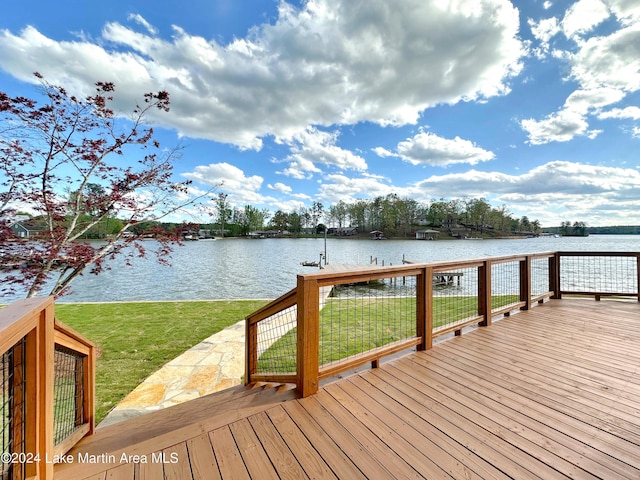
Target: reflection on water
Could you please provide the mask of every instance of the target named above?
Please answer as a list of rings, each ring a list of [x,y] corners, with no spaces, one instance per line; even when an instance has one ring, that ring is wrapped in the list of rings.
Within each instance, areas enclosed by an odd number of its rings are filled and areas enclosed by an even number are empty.
[[[132,268],[115,262],[111,269],[96,276],[87,273],[72,284],[72,293],[63,297],[62,301],[104,301],[275,298],[296,286],[296,274],[314,272],[314,268],[301,266],[302,261],[317,261],[326,241],[321,237],[314,239],[226,239],[210,241],[189,242],[175,250],[170,260],[171,266],[160,265],[151,256],[147,259],[136,259]],[[333,263],[368,264],[372,257],[378,259],[378,264],[400,265],[403,258],[426,262],[437,262],[559,250],[604,251],[640,251],[640,236],[591,235],[590,237],[544,238],[513,240],[464,240],[444,241],[393,240],[379,241],[329,238],[326,243],[327,261]],[[8,302],[17,298],[3,297],[2,302]]]

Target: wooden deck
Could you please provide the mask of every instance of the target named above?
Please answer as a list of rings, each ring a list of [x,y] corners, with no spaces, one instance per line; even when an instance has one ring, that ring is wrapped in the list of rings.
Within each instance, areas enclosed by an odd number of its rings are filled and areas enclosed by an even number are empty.
[[[317,478],[517,478],[567,478],[640,479],[640,302],[569,300],[553,301],[438,344],[428,351],[412,353],[382,364],[379,369],[363,371],[325,385],[317,394],[300,400],[292,390],[272,388],[233,389],[100,430],[95,436],[84,440],[69,453],[75,464],[56,466],[56,478],[129,479],[168,479]],[[150,463],[123,463],[123,453]]]

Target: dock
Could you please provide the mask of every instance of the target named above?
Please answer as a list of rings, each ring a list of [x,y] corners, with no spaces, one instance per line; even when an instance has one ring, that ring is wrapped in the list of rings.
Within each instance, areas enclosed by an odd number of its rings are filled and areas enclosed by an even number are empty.
[[[434,272],[433,277],[433,281],[434,285],[439,286],[453,286],[456,282],[459,287],[461,284],[461,278],[465,275],[461,272]],[[425,263],[419,261],[407,259],[403,257],[403,264],[414,264]]]

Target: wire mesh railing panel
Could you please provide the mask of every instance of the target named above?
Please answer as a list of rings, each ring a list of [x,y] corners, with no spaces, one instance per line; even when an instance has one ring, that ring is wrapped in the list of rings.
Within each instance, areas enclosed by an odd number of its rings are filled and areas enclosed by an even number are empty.
[[[531,290],[530,295],[532,299],[550,293],[550,260],[547,256],[546,258],[532,258],[531,263]]]
[[[435,331],[453,326],[478,315],[478,267],[467,267],[438,272],[434,272],[432,280],[433,284],[433,330]]]
[[[492,312],[505,309],[520,302],[521,283],[520,270],[520,261],[510,261],[508,262],[491,264],[491,308]]]
[[[336,286],[320,310],[319,339],[319,365],[339,364],[351,357],[400,341],[416,337],[416,276],[412,275],[378,280],[362,283]]]
[[[25,426],[26,422],[25,413],[25,390],[26,386],[25,371],[25,352],[26,340],[22,339],[0,357],[0,411],[1,431],[0,436],[2,461],[0,465],[0,480],[24,479],[26,475],[24,467],[26,463],[25,438]]]
[[[83,424],[84,414],[83,408],[84,404],[84,367],[83,362],[86,357],[68,348],[56,344],[54,358],[54,444],[57,445],[74,432],[76,428]]]
[[[637,295],[638,287],[637,260],[635,256],[600,256],[587,254],[574,256],[561,256],[560,263],[560,290],[563,292],[597,294],[604,294]]]
[[[297,344],[297,305],[279,312],[257,324],[257,348],[258,362],[257,373],[263,374],[268,373],[287,374],[296,372]]]

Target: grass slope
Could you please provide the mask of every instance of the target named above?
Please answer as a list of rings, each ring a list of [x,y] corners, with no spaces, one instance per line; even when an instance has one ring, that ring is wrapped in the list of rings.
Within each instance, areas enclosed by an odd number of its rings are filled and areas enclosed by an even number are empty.
[[[56,317],[94,342],[98,347],[98,355],[96,379],[96,422],[101,421],[112,408],[147,377],[163,365],[215,333],[241,320],[250,313],[263,306],[267,302],[260,300],[236,301],[159,302],[84,304],[56,304]]]

